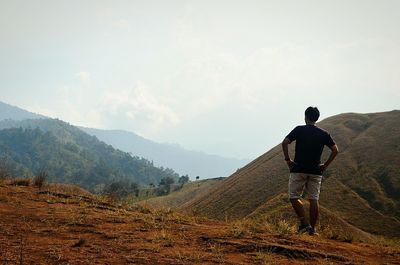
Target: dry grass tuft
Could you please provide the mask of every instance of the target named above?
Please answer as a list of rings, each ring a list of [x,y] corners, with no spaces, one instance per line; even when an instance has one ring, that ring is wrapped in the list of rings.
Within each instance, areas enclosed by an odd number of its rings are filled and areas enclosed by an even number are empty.
[[[263,216],[253,217],[252,219],[256,220],[256,223],[260,223],[264,224],[265,230],[265,232],[282,235],[288,235],[295,234],[297,231],[296,223],[293,222],[293,220],[289,220],[283,216],[281,215],[273,215],[269,216]]]
[[[280,263],[276,261],[274,255],[270,253],[260,252],[258,252],[253,255],[252,260],[253,260],[255,264],[270,265],[277,265]]]
[[[10,185],[21,186],[30,186],[31,182],[31,179],[29,178],[16,178],[11,180]]]
[[[320,226],[320,228],[319,233],[324,237],[333,240],[343,241],[344,242],[351,243],[355,241],[360,241],[355,239],[353,234],[351,232],[347,233],[345,233],[342,231],[336,231],[338,230],[328,225],[324,225],[326,226]]]
[[[230,223],[230,224],[228,228],[227,235],[236,238],[241,238],[247,236],[252,236],[258,233],[260,233],[271,232],[273,229],[272,225],[266,222],[261,219],[243,219]]]
[[[296,233],[296,228],[288,222],[285,220],[280,220],[275,224],[274,225],[277,233],[281,235],[288,235]]]
[[[144,214],[148,214],[152,213],[152,210],[148,207],[145,205],[137,204],[133,204],[135,205],[128,205],[127,208],[128,209],[132,211],[134,211],[139,212]]]
[[[175,240],[171,233],[165,229],[161,229],[156,235],[153,239],[153,242],[156,243],[160,243],[162,246],[167,247],[173,247],[174,245]]]

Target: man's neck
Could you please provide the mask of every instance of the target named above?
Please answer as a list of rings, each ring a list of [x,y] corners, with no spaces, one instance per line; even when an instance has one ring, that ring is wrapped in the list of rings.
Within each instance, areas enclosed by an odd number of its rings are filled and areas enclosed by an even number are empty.
[[[314,122],[306,122],[306,125],[311,125],[315,126],[316,123]]]

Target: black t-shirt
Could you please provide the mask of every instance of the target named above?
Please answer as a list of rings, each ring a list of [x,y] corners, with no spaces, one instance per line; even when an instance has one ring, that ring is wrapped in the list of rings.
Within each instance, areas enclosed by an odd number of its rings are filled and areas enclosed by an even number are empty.
[[[294,173],[304,173],[320,175],[322,174],[319,167],[320,163],[321,156],[325,145],[331,147],[336,144],[329,133],[322,129],[314,125],[304,125],[302,126],[298,126],[289,133],[287,137],[291,142],[296,141],[294,165],[290,171]]]

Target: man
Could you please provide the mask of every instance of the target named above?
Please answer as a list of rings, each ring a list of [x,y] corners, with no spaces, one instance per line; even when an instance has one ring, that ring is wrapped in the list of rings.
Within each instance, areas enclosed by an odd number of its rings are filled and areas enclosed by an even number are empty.
[[[300,224],[298,229],[299,233],[303,233],[307,232],[311,235],[317,235],[315,227],[318,218],[319,206],[318,202],[322,177],[322,173],[326,170],[339,152],[337,146],[329,133],[315,125],[320,115],[319,110],[315,107],[308,107],[305,112],[305,121],[306,125],[296,127],[286,136],[282,143],[284,158],[290,170],[289,187],[289,195],[290,201],[300,221]],[[303,205],[300,199],[302,196],[308,199],[310,204],[309,222],[306,217]],[[330,148],[331,153],[327,161],[321,164],[321,156],[325,145]],[[294,162],[291,159],[288,152],[288,145],[295,140],[296,142]]]

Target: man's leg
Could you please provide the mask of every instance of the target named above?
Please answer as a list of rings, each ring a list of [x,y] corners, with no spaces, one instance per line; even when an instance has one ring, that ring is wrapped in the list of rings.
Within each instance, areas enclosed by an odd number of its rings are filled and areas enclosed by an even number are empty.
[[[308,222],[305,216],[305,213],[303,204],[300,199],[301,195],[302,195],[305,184],[307,180],[307,175],[300,173],[292,173],[290,174],[289,183],[289,195],[290,201],[294,210],[300,221],[302,227],[303,226],[308,225]]]
[[[308,221],[306,220],[304,208],[303,204],[300,199],[290,199],[290,201],[301,223],[301,225],[307,225],[308,223]]]
[[[310,224],[312,228],[309,232],[310,235],[317,235],[315,228],[315,227],[317,223],[319,211],[319,196],[321,184],[322,176],[316,175],[309,175],[307,183],[305,188],[305,192],[310,203],[310,213],[309,211],[310,217]]]
[[[315,228],[316,223],[317,223],[319,211],[319,203],[317,199],[311,199],[309,200],[310,204],[310,220],[310,224],[312,228]]]

